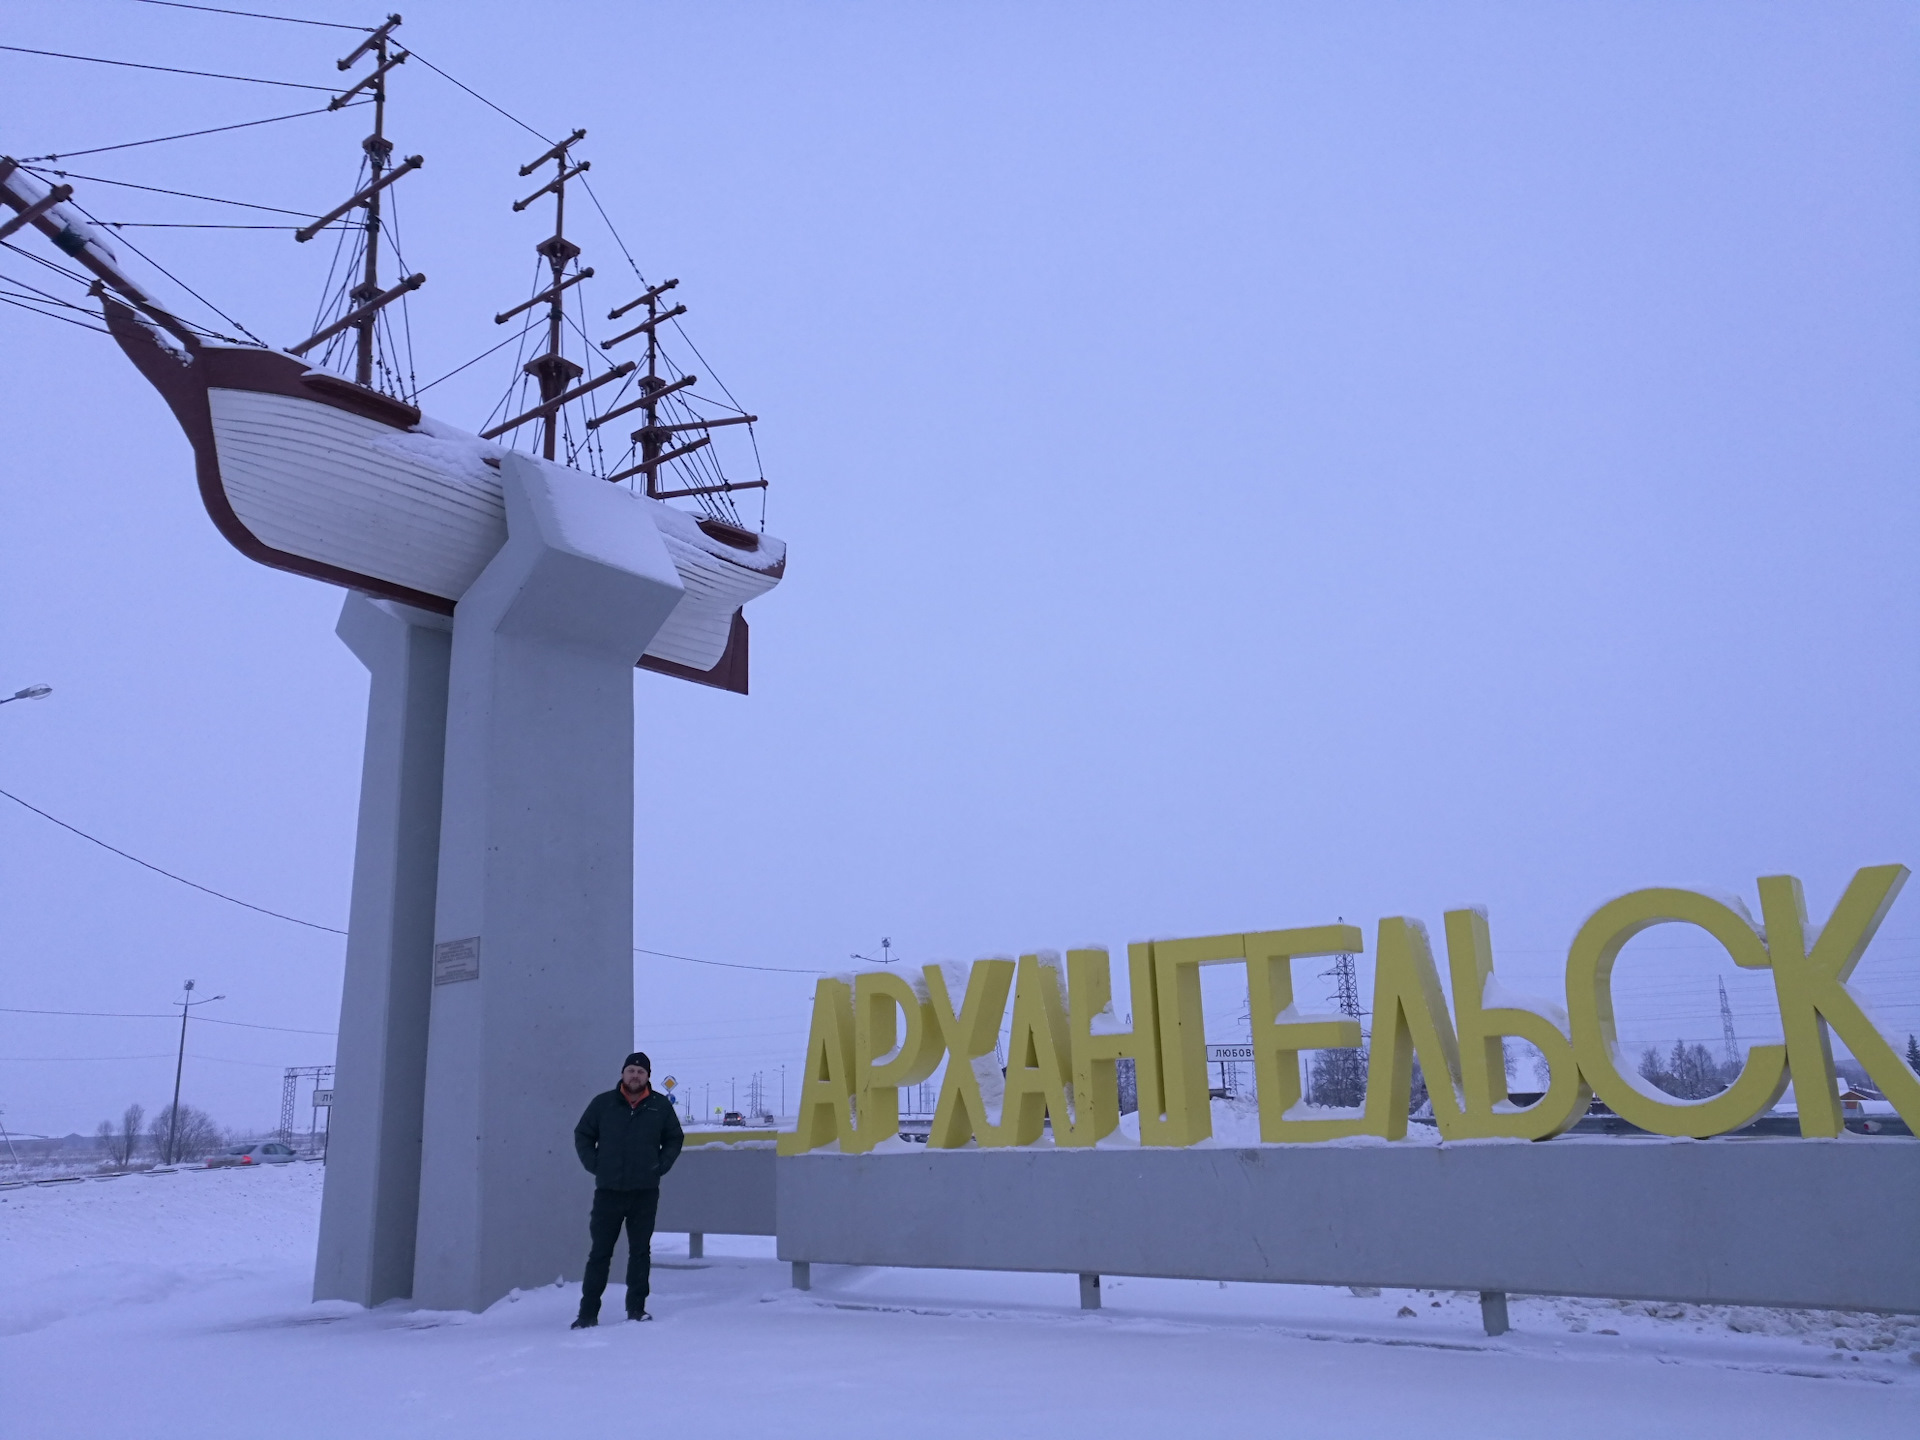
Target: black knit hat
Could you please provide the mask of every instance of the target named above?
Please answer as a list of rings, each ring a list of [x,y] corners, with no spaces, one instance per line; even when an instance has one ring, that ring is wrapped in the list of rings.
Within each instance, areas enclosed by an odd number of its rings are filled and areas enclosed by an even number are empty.
[[[650,1071],[652,1067],[649,1057],[643,1052],[633,1052],[623,1063],[623,1069],[629,1066],[638,1066]]]

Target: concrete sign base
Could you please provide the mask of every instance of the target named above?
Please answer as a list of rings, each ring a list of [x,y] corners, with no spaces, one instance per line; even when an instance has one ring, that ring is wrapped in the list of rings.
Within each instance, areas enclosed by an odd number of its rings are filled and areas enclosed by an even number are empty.
[[[1848,1138],[1688,1141],[1562,1138],[1554,1141],[1087,1150],[973,1150],[921,1155],[802,1155],[777,1161],[778,1257],[796,1263],[958,1268],[1482,1291],[1490,1333],[1503,1324],[1506,1292],[1741,1305],[1920,1312],[1920,1232],[1911,1221],[1920,1183],[1920,1140]]]

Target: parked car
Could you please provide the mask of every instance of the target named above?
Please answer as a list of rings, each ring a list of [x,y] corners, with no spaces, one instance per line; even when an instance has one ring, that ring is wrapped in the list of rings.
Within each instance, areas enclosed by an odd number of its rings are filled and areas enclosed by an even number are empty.
[[[261,1142],[253,1144],[232,1147],[222,1154],[210,1158],[205,1162],[206,1168],[222,1168],[236,1166],[289,1163],[298,1158],[295,1151],[289,1146],[279,1142]]]

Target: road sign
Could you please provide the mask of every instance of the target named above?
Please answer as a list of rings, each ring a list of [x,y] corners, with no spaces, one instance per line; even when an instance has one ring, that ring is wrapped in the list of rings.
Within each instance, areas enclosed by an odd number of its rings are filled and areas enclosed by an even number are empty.
[[[662,1083],[664,1089],[670,1092],[676,1087],[677,1081],[675,1077],[671,1076],[666,1076]]]
[[[1207,1049],[1207,1063],[1220,1063],[1251,1062],[1254,1058],[1254,1050],[1250,1044],[1208,1044]]]
[[[317,1108],[329,1108],[333,1102],[334,1090],[330,1088],[326,1089],[316,1088],[312,1093],[312,1107]]]

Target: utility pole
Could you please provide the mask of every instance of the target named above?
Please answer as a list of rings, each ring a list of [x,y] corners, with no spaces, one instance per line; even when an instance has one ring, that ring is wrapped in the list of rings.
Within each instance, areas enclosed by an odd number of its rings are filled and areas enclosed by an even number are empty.
[[[889,937],[883,937],[881,941],[882,956],[877,959],[856,953],[850,954],[850,958],[870,964],[877,963],[890,967],[893,958],[891,954],[891,941]]]
[[[184,1050],[189,1014],[192,1007],[225,999],[224,994],[197,1001],[190,997],[195,987],[195,980],[189,979],[184,982],[184,994],[181,1002],[182,1019],[176,1065],[176,1076],[169,1122],[167,1149],[165,1164],[175,1163],[180,1097],[184,1058]]]
[[[1728,996],[1724,984],[1724,978],[1717,978],[1719,1009],[1723,1032],[1723,1046],[1725,1063],[1731,1069],[1739,1066],[1741,1057]]]
[[[0,1138],[4,1138],[10,1155],[16,1167],[21,1163],[12,1142],[10,1134],[7,1132],[3,1122],[0,1122]],[[4,1110],[0,1110],[0,1115],[4,1114]]]

